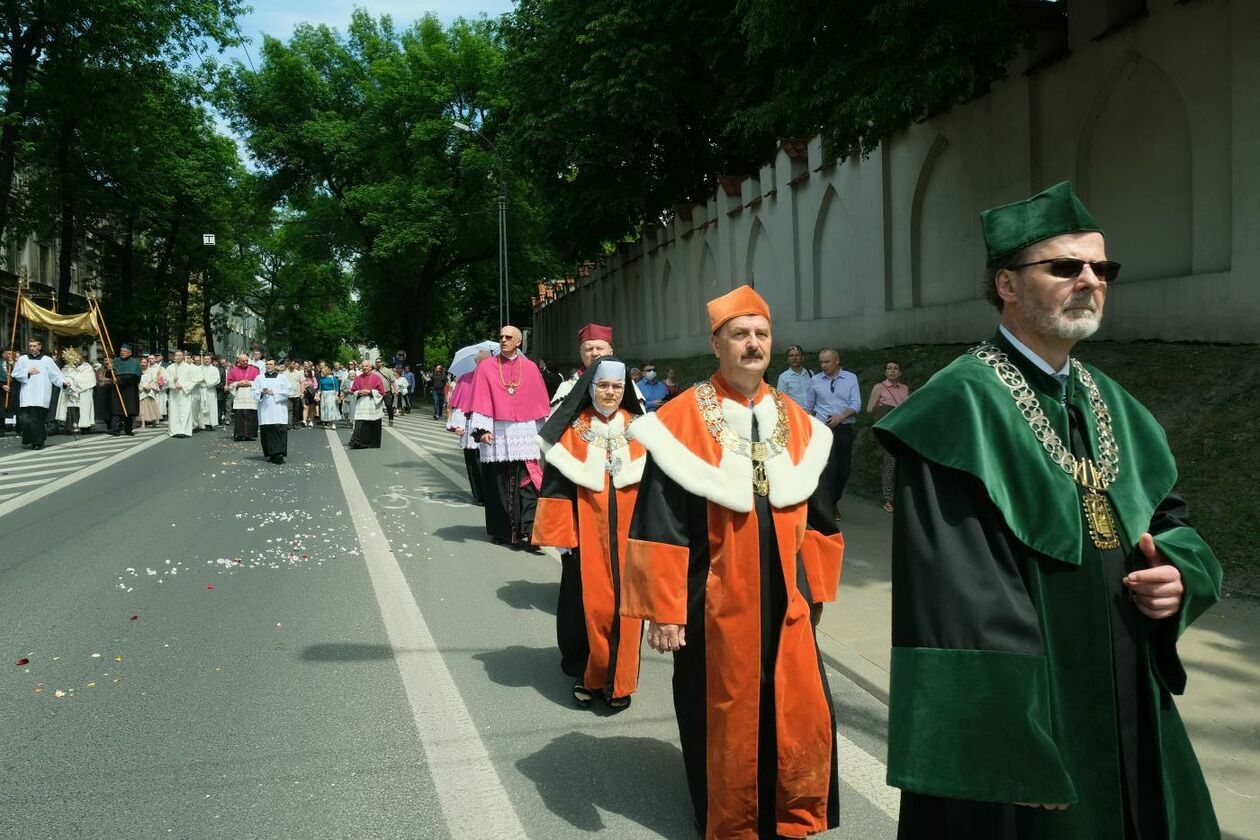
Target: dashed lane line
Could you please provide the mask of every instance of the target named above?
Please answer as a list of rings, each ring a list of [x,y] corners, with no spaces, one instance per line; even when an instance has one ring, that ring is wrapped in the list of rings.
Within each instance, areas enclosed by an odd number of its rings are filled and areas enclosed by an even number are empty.
[[[329,430],[327,435],[336,471],[347,503],[399,672],[448,830],[453,840],[523,837],[527,836],[424,618],[336,432]]]

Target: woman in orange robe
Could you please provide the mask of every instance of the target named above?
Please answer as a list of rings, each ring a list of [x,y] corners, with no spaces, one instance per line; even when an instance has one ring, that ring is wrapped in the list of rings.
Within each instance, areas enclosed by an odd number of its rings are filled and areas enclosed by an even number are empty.
[[[645,460],[645,449],[629,437],[630,424],[642,412],[637,399],[622,400],[627,392],[633,393],[623,362],[606,357],[590,367],[540,431],[539,442],[545,466],[532,537],[534,543],[561,549],[562,571],[557,613],[557,633],[563,673],[576,679],[572,694],[579,706],[589,706],[596,692],[602,693],[612,710],[627,708],[638,681],[642,620],[620,617],[622,571],[629,528]]]

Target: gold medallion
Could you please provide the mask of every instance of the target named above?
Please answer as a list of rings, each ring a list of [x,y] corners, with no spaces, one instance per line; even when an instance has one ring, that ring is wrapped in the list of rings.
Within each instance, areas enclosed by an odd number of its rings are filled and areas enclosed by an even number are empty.
[[[754,468],[753,489],[756,494],[763,497],[767,496],[769,492],[769,483],[765,468],[764,462],[759,460],[753,462]]]
[[[1098,548],[1104,550],[1114,550],[1120,547],[1118,528],[1107,497],[1090,488],[1086,491],[1082,501],[1084,513],[1093,543]]]

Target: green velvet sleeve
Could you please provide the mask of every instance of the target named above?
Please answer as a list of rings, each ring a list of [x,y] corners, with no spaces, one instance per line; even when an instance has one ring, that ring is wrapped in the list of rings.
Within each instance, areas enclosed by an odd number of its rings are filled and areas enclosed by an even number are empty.
[[[1158,549],[1181,573],[1184,590],[1182,605],[1177,617],[1176,634],[1178,638],[1189,625],[1221,598],[1222,570],[1220,564],[1214,553],[1198,533],[1191,527],[1183,526],[1158,534],[1154,538]]]
[[[890,726],[899,736],[890,739],[887,780],[890,786],[935,796],[993,802],[1075,803],[1076,793],[1052,736],[1047,664],[1043,656],[999,651],[913,648],[894,648],[892,656]]]
[[[892,670],[890,689],[888,784],[905,790],[932,796],[992,802],[1074,803],[1077,797],[1055,738],[1047,662],[1039,619],[1027,589],[1025,552],[975,477],[924,459],[909,449],[899,454],[893,541]]]
[[[1176,615],[1162,621],[1154,622],[1150,637],[1150,658],[1154,674],[1163,688],[1175,695],[1184,694],[1187,677],[1177,649],[1177,641],[1188,626],[1220,598],[1222,573],[1219,562],[1210,548],[1197,532],[1189,526],[1181,526],[1153,535],[1157,548],[1181,573],[1184,590],[1181,608]]]

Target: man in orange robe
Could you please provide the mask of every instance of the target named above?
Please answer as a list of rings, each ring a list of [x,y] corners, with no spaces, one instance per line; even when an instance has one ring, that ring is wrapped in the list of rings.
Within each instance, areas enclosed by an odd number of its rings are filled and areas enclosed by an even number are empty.
[[[533,543],[562,549],[562,570],[557,612],[557,633],[563,672],[577,680],[572,691],[578,706],[589,706],[595,692],[601,692],[612,709],[619,711],[627,707],[638,682],[642,620],[620,617],[622,571],[631,516],[646,458],[643,447],[628,437],[632,421],[642,414],[621,361],[604,357],[591,364],[541,430],[538,440],[545,466],[533,533]]]
[[[836,597],[843,549],[827,487],[818,483],[831,447],[831,431],[762,381],[772,355],[770,312],[764,300],[747,285],[708,303],[713,348],[720,371],[634,423],[634,436],[649,452],[630,531],[623,587],[622,615],[649,620],[648,645],[674,655],[674,700],[687,777],[698,826],[708,840],[742,840],[805,837],[838,824],[838,775],[833,709],[813,630],[823,603]]]

